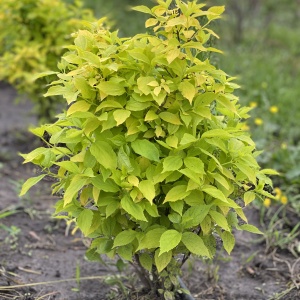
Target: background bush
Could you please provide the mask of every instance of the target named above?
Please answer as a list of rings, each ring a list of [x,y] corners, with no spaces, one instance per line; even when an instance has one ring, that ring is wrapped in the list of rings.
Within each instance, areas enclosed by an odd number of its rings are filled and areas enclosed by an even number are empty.
[[[31,100],[35,101],[39,117],[51,118],[50,117],[55,109],[55,103],[59,102],[59,98],[53,97],[46,100],[42,96],[46,89],[46,85],[49,79],[45,77],[34,82],[34,77],[39,73],[57,70],[57,65],[61,56],[65,51],[64,46],[70,43],[72,39],[71,33],[80,28],[84,27],[82,20],[94,20],[93,15],[91,10],[83,9],[81,1],[77,1],[73,4],[67,4],[60,0],[0,0],[0,79],[8,82],[16,88],[20,94],[26,94]]]

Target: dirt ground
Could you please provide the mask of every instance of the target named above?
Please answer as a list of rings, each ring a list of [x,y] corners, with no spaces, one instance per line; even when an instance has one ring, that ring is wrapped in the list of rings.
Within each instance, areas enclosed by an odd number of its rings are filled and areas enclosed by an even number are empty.
[[[83,300],[122,299],[122,296],[116,296],[120,288],[105,283],[110,277],[119,275],[127,278],[126,285],[131,285],[130,272],[120,274],[114,266],[109,264],[105,266],[98,263],[88,262],[84,257],[86,247],[80,233],[72,234],[72,230],[65,221],[52,219],[53,206],[57,199],[51,196],[49,187],[51,183],[46,181],[41,182],[30,194],[20,198],[18,194],[22,183],[37,172],[32,165],[22,165],[22,159],[18,156],[19,152],[28,152],[38,144],[37,140],[27,132],[28,126],[36,123],[31,104],[27,101],[17,105],[12,105],[17,93],[10,87],[0,82],[0,223],[0,299],[14,299],[31,300],[36,299]],[[300,260],[295,258],[290,252],[273,249],[267,252],[266,244],[263,240],[259,241],[257,235],[236,232],[236,246],[230,257],[223,252],[219,252],[213,263],[203,262],[198,259],[192,258],[185,266],[182,277],[195,299],[210,300],[246,300],[283,299],[287,300],[300,299],[299,281],[300,277]],[[247,214],[251,222],[259,226],[259,211],[251,210]],[[12,215],[1,218],[6,211],[14,211]],[[133,299],[143,299],[137,296]],[[17,285],[22,287],[13,287]]]

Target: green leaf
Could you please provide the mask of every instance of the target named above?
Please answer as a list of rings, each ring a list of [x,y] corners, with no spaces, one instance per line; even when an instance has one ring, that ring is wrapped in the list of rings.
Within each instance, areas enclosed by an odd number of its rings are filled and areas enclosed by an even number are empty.
[[[166,57],[169,64],[171,64],[176,58],[180,56],[181,52],[180,53],[180,49],[176,48],[174,48],[169,51],[168,52]]]
[[[184,232],[182,236],[182,242],[191,253],[200,256],[205,256],[210,258],[211,256],[209,251],[205,245],[202,239],[196,234],[192,232]]]
[[[170,202],[179,200],[183,199],[188,196],[191,192],[189,191],[187,191],[187,186],[185,185],[179,185],[170,189],[165,198],[164,203],[166,202]]]
[[[154,18],[148,18],[150,19],[146,20],[145,25],[146,28],[151,27],[155,25],[160,21]]]
[[[105,192],[110,192],[115,193],[119,191],[119,188],[117,184],[111,179],[106,179],[104,182],[103,178],[103,174],[100,174],[91,179],[92,184],[96,187],[101,191],[101,190]]]
[[[190,207],[190,208],[186,210],[182,217],[182,223],[185,229],[186,228],[190,228],[199,225],[204,219],[207,215],[210,210],[211,206],[209,205],[198,205],[196,206]]]
[[[40,78],[56,74],[58,74],[58,72],[52,71],[44,71],[46,72],[37,73],[33,75],[32,76],[32,81],[34,81]]]
[[[143,53],[143,49],[134,49],[129,51],[128,50],[128,54],[135,59],[143,62],[147,64],[150,64],[150,61],[148,57]]]
[[[114,151],[110,145],[106,142],[102,141],[97,141],[97,140],[91,145],[90,150],[91,153],[102,166],[107,169],[114,170],[117,168],[117,157]]]
[[[199,158],[193,157],[187,157],[184,159],[184,163],[186,167],[192,171],[197,174],[203,174],[205,173],[204,168],[204,164]]]
[[[113,113],[114,118],[117,123],[117,126],[125,122],[128,117],[130,116],[131,112],[127,110],[123,109],[118,109],[120,110],[115,110]]]
[[[147,199],[151,204],[155,196],[155,187],[153,183],[149,180],[144,180],[140,182],[138,186],[139,189],[146,199]]]
[[[163,172],[171,171],[175,171],[180,169],[183,163],[182,160],[183,159],[179,156],[167,156],[163,161]]]
[[[49,148],[40,147],[38,148],[37,148],[28,154],[22,154],[22,157],[25,159],[23,163],[24,164],[32,161],[41,155],[42,155],[49,151]]]
[[[84,209],[79,215],[77,219],[77,224],[78,226],[85,236],[86,236],[89,234],[90,228],[92,224],[93,216],[93,212],[89,209]]]
[[[230,133],[223,129],[212,129],[207,131],[202,134],[201,138],[209,138],[218,137],[223,139],[227,139],[233,136]]]
[[[235,113],[237,113],[236,107],[232,101],[225,96],[221,94],[219,94],[217,100],[218,103],[220,103],[229,110]]]
[[[216,211],[210,211],[209,213],[212,218],[218,226],[219,226],[223,229],[227,231],[230,231],[226,217],[220,213]]]
[[[105,214],[106,212],[106,218],[110,216],[118,209],[119,209],[120,205],[120,202],[115,200],[111,200],[109,204],[106,207]],[[100,201],[101,203],[101,198]]]
[[[97,87],[101,93],[104,93],[105,95],[118,96],[119,96],[125,93],[125,90],[123,86],[116,82],[108,81],[101,81],[97,86]]]
[[[230,256],[230,254],[234,247],[235,243],[235,239],[233,234],[227,231],[223,231],[221,235],[221,238],[223,242],[223,246],[224,248],[227,252]]]
[[[64,196],[64,205],[66,205],[71,202],[72,202],[74,196],[78,194],[79,190],[86,184],[87,180],[87,178],[81,177],[82,176],[78,174],[73,177],[71,182],[67,189],[66,190]]]
[[[84,59],[84,60],[93,65],[99,68],[101,66],[100,57],[91,52],[87,51],[81,51],[80,54],[80,58]]]
[[[224,194],[223,195],[222,191],[218,190],[216,187],[212,186],[208,185],[210,186],[204,186],[202,189],[202,191],[217,199],[218,199],[226,203],[228,203],[228,201]]]
[[[142,5],[138,6],[136,6],[132,7],[133,10],[148,14],[151,14],[152,16],[152,12],[151,9],[146,6]]]
[[[174,26],[181,25],[185,24],[186,20],[184,18],[178,17],[174,17],[176,18],[171,19],[167,22],[166,26],[172,26],[172,27]]]
[[[69,116],[76,112],[87,112],[91,106],[92,105],[83,100],[82,100],[74,103],[70,106],[67,112],[67,116]]]
[[[264,234],[264,233],[260,231],[257,227],[254,226],[249,224],[243,224],[245,225],[241,225],[237,227],[237,229],[242,230],[244,230],[252,233],[259,234]]]
[[[139,261],[142,267],[146,269],[147,271],[151,272],[152,270],[153,259],[151,258],[149,254],[145,253],[141,253],[139,256]]]
[[[251,203],[251,202],[255,200],[256,196],[254,192],[250,191],[246,192],[244,195],[244,199],[245,205],[247,205]]]
[[[43,96],[46,97],[50,96],[63,95],[65,93],[66,89],[64,86],[58,85],[54,85],[56,86],[51,86],[48,90]]]
[[[173,135],[174,136],[169,136],[166,138],[166,142],[170,147],[177,148],[178,143],[178,139],[177,137]]]
[[[170,262],[172,258],[172,251],[166,252],[159,255],[159,250],[156,250],[155,253],[154,259],[157,270],[159,273],[167,267],[167,266]]]
[[[189,100],[189,101],[191,104],[193,100],[197,92],[197,91],[194,85],[187,81],[184,81],[180,83],[178,87],[179,90],[185,98]]]
[[[160,244],[160,238],[162,234],[166,231],[166,228],[164,227],[160,227],[148,231],[140,242],[140,243],[137,250],[147,249],[158,248]]]
[[[181,217],[184,205],[184,201],[179,201],[181,200],[175,202],[171,202],[169,203],[172,209],[173,210],[179,214]]]
[[[271,169],[264,169],[260,170],[260,173],[268,175],[280,175],[280,173],[275,170]]]
[[[121,205],[124,210],[130,215],[136,219],[138,220],[147,222],[147,220],[143,212],[143,210],[139,203],[134,203],[131,199],[130,197],[126,196],[121,199]]]
[[[127,261],[128,261],[132,262],[133,256],[133,246],[132,244],[128,244],[128,245],[118,247],[117,252],[121,258]]]
[[[134,151],[136,153],[142,156],[151,160],[159,162],[159,151],[157,147],[154,144],[147,140],[136,140],[131,143],[132,148]]]
[[[158,212],[157,206],[154,203],[154,205],[149,203],[148,201],[146,204],[145,202],[145,209],[150,216],[155,218],[160,216]]]
[[[218,16],[222,14],[225,10],[225,6],[224,5],[222,6],[213,6],[208,9],[208,12],[214,13],[213,14]],[[207,15],[209,16],[207,16],[209,20],[213,19],[214,17],[209,14]]]
[[[230,190],[230,187],[228,182],[223,176],[218,173],[210,173],[212,177],[226,189],[226,190]]]
[[[103,109],[104,108],[123,108],[121,104],[119,102],[112,100],[104,100],[106,101],[102,101],[100,105],[97,107],[96,112],[97,112]],[[103,119],[101,119],[101,116],[98,118],[101,122],[104,118],[104,120],[107,120],[106,115],[107,117],[107,113],[104,113],[102,116],[103,116]]]
[[[180,125],[182,124],[178,116],[178,115],[168,112],[163,112],[159,114],[159,117],[163,120],[169,123],[176,125]]]
[[[190,179],[199,186],[201,185],[200,178],[199,174],[196,173],[187,168],[185,168],[178,171],[183,174]],[[187,191],[188,190],[191,190],[188,185]]]
[[[248,165],[245,163],[240,162],[236,162],[235,164],[238,169],[245,175],[247,176],[252,183],[256,184],[256,174],[254,170]]]
[[[199,140],[192,135],[187,133],[184,133],[184,134],[180,142],[180,145],[185,145],[191,143],[193,143]]]
[[[182,234],[175,230],[171,229],[166,231],[161,235],[160,240],[160,251],[159,256],[164,253],[169,251],[176,247],[180,242],[181,240]]]
[[[91,87],[87,82],[85,78],[81,77],[76,77],[74,80],[74,84],[75,86],[80,92],[83,98],[89,99],[93,99],[95,95],[95,91],[93,91]]]
[[[130,229],[122,231],[115,237],[114,241],[113,248],[120,246],[126,245],[131,243],[135,238],[136,236],[136,232]]]
[[[130,172],[134,170],[133,169],[130,159],[127,154],[124,150],[123,147],[120,147],[117,158],[118,158],[118,164],[121,170],[124,166],[125,167],[129,173]]]
[[[146,115],[145,117],[145,121],[152,121],[158,118],[158,116],[153,110],[149,110]]]
[[[70,172],[70,173],[74,173],[76,174],[80,173],[79,167],[78,167],[76,163],[69,161],[63,161],[55,163],[57,165]]]
[[[22,196],[26,194],[29,189],[43,179],[46,175],[47,174],[42,174],[42,175],[35,177],[30,178],[26,180],[26,181],[22,186],[21,192],[20,192],[19,196]]]

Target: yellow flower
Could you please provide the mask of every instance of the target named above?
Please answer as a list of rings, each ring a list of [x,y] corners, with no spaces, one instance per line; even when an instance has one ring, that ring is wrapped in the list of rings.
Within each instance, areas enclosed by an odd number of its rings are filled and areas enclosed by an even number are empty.
[[[263,203],[265,207],[269,207],[271,204],[271,199],[269,198],[265,198],[264,203]]]
[[[268,85],[267,82],[262,82],[261,87],[265,89],[266,89]]]
[[[253,102],[250,102],[249,106],[252,108],[258,107],[257,106],[257,102],[251,101]]]
[[[284,195],[280,197],[280,200],[283,205],[287,204],[288,200],[287,196]]]
[[[275,114],[278,113],[279,110],[277,106],[271,106],[269,109],[271,113]]]
[[[255,118],[254,123],[259,126],[261,126],[263,124],[263,120],[260,118]]]
[[[278,197],[279,198],[282,194],[282,192],[280,188],[276,187],[275,189],[274,187],[274,192],[276,193],[276,197]]]
[[[287,149],[287,143],[283,142],[281,145],[282,150],[283,149]]]

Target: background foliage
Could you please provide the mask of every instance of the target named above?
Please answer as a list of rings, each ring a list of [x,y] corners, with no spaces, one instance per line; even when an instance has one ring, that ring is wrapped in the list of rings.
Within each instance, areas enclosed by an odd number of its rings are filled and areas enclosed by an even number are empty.
[[[56,97],[49,98],[47,101],[43,98],[49,78],[45,77],[36,81],[34,79],[37,74],[43,72],[56,71],[58,62],[61,56],[66,51],[63,47],[72,41],[71,34],[77,29],[84,27],[82,23],[83,20],[94,21],[92,11],[87,9],[83,9],[81,1],[73,1],[69,4],[59,0],[25,0],[21,1],[11,0],[0,0],[0,80],[8,82],[16,88],[19,93],[27,95],[31,100],[35,102],[39,117],[48,119],[53,116],[55,109],[55,105],[60,99]]]

